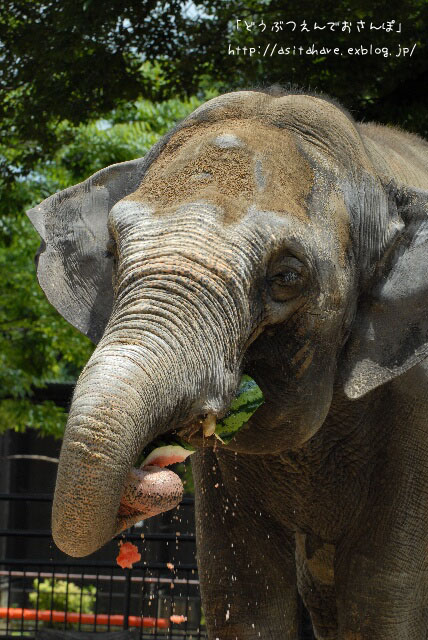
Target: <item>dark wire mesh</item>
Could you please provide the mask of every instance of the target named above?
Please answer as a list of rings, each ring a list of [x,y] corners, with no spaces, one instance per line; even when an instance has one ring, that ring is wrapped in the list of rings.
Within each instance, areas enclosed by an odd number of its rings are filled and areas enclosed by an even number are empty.
[[[50,531],[50,495],[0,494],[0,499],[11,503],[9,522],[14,523],[20,519],[13,518],[13,509],[36,509],[39,522],[47,525],[42,529],[26,529],[13,526],[0,529],[3,557],[0,561],[0,639],[23,637],[34,638],[44,630],[56,630],[58,636],[66,631],[80,633],[84,636],[90,633],[117,632],[121,630],[133,630],[132,638],[157,640],[200,639],[206,638],[202,617],[195,552],[195,537],[193,531],[193,501],[187,497],[180,505],[181,516],[167,516],[156,525],[149,521],[126,532],[126,540],[136,544],[142,557],[132,569],[121,569],[116,563],[120,540],[115,541],[83,561],[75,561],[61,553],[52,542]],[[44,509],[45,517],[40,518]]]
[[[126,540],[136,544],[142,557],[132,569],[121,569],[115,562],[120,541],[112,541],[99,552],[81,561],[72,560],[57,549],[53,543],[50,531],[50,511],[52,496],[39,494],[0,494],[0,500],[7,501],[16,508],[37,511],[37,519],[45,528],[35,529],[7,527],[0,529],[3,557],[0,561],[0,640],[25,636],[30,639],[87,637],[98,632],[100,638],[126,637],[133,640],[200,640],[207,639],[199,592],[199,584],[195,555],[193,500],[186,497],[174,515],[170,512],[134,527],[126,533]],[[311,640],[313,636],[307,614],[302,612],[300,640]],[[35,522],[31,512],[26,521]],[[117,632],[112,637],[106,632]],[[127,632],[121,637],[120,630]]]

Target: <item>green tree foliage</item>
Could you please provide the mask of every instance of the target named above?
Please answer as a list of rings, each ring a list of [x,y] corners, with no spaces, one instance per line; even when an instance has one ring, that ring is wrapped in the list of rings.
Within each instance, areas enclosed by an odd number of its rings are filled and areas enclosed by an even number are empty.
[[[29,176],[3,185],[0,224],[0,264],[2,283],[0,295],[0,433],[8,429],[23,431],[28,428],[38,429],[41,434],[61,437],[65,423],[65,410],[51,401],[38,402],[38,391],[51,382],[74,382],[91,354],[93,347],[89,340],[68,324],[47,301],[36,281],[34,265],[34,257],[39,245],[39,238],[25,214],[25,210],[54,192],[80,181],[107,165],[143,156],[154,143],[176,122],[198,106],[202,100],[192,98],[186,101],[172,99],[159,103],[141,100],[124,104],[101,121],[97,120],[76,126],[67,121],[62,121],[54,132],[62,143],[49,162],[38,162]],[[14,149],[3,146],[3,154],[13,161]]]
[[[209,71],[223,84],[238,87],[294,84],[329,94],[351,110],[356,119],[374,120],[386,124],[397,124],[424,136],[428,136],[428,114],[426,102],[428,81],[428,45],[427,41],[428,7],[426,0],[302,0],[298,2],[284,2],[280,0],[231,0],[226,3],[221,0],[200,1],[197,6],[203,5],[210,17],[209,28],[211,38],[205,37],[204,59],[209,62]],[[183,82],[186,75],[186,59],[181,59],[174,70],[174,76],[178,84]],[[416,45],[412,57],[400,55],[400,46],[411,48]],[[331,49],[339,48],[342,56],[320,51],[323,47]],[[373,53],[375,49],[388,49],[388,55]],[[289,55],[279,54],[280,47],[291,49]],[[361,53],[349,55],[348,48],[358,49]],[[250,58],[248,52],[249,47],[256,48],[256,53]],[[247,30],[244,20],[255,25]],[[388,21],[396,20],[388,32]],[[314,24],[327,28],[315,30]],[[243,55],[243,46],[247,46],[247,55]],[[364,56],[361,52],[361,47],[368,51]],[[331,23],[338,23],[332,32]],[[306,53],[313,46],[314,54]],[[269,44],[267,56],[262,56]],[[271,56],[274,43],[276,47],[275,53]],[[234,53],[229,55],[229,44]],[[237,54],[238,45],[242,50]]]
[[[0,12],[0,119],[3,123],[3,135],[9,137],[12,130],[14,139],[26,143],[18,152],[21,164],[30,170],[43,152],[51,153],[58,143],[54,126],[62,120],[69,120],[74,126],[109,112],[120,104],[136,99],[141,94],[150,97],[161,95],[161,86],[145,68],[142,62],[169,55],[175,43],[185,31],[181,0],[139,0],[132,2],[120,0],[3,0]],[[9,167],[2,168],[7,173]]]
[[[60,144],[56,131],[59,121],[66,120],[75,125],[101,116],[141,95],[151,99],[162,99],[173,94],[192,95],[204,80],[224,89],[263,85],[294,83],[329,93],[354,112],[358,118],[375,119],[384,123],[398,123],[409,129],[427,135],[428,119],[425,101],[428,72],[427,37],[428,3],[424,0],[302,0],[298,3],[279,0],[194,0],[190,4],[181,0],[40,0],[3,0],[0,12],[0,114],[2,143],[14,147],[15,163],[5,160],[0,164],[0,173],[10,180],[18,169],[29,171],[42,156],[50,157]],[[312,44],[316,49],[340,47],[343,54],[278,55],[280,47],[302,47],[306,51]],[[391,55],[347,55],[348,47],[370,46],[389,47]],[[410,47],[416,44],[412,58],[397,56],[399,45]],[[392,20],[397,21],[392,31],[370,29],[371,22],[378,26]],[[257,53],[251,57],[237,53],[237,46],[255,47]],[[147,69],[146,61],[157,62],[159,72],[155,78]],[[335,30],[314,30],[315,21],[319,26],[339,22]],[[276,54],[263,56],[260,52],[277,43]],[[365,21],[365,29],[357,32],[357,20]],[[256,25],[249,31],[245,28],[243,20]],[[282,22],[283,30],[275,31],[273,24]],[[297,23],[295,30],[285,25],[288,21]],[[342,24],[352,23],[351,34]],[[241,29],[236,29],[236,19],[241,20]],[[309,26],[302,32],[303,22]]]

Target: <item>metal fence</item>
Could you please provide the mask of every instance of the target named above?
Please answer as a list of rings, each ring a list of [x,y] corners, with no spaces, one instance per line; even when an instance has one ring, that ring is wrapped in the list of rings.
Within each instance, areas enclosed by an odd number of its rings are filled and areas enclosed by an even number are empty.
[[[185,497],[177,509],[140,523],[126,532],[126,540],[136,544],[142,557],[132,569],[121,569],[115,561],[121,536],[85,560],[75,561],[58,550],[52,541],[50,529],[51,494],[0,494],[1,527],[0,532],[0,640],[23,637],[32,639],[78,637],[83,639],[96,632],[101,633],[100,638],[116,637],[116,634],[103,636],[101,632],[131,631],[125,636],[137,640],[201,640],[206,638],[195,555],[193,499]],[[314,638],[308,616],[302,607],[300,640],[310,640]]]
[[[51,495],[0,494],[0,500],[9,502],[8,522],[17,522],[16,513],[36,509],[46,523],[46,528],[34,530],[7,526],[0,530],[3,549],[0,571],[0,638],[34,637],[44,628],[90,632],[115,631],[122,629],[134,629],[133,639],[206,639],[199,595],[199,584],[195,559],[195,538],[193,533],[180,530],[190,523],[192,518],[172,516],[154,526],[161,530],[154,531],[150,520],[127,531],[125,539],[137,545],[142,556],[141,561],[132,569],[121,569],[115,562],[120,537],[108,545],[100,552],[82,561],[74,561],[55,548],[49,529]],[[180,505],[181,512],[188,515],[193,512],[193,501],[187,497]]]

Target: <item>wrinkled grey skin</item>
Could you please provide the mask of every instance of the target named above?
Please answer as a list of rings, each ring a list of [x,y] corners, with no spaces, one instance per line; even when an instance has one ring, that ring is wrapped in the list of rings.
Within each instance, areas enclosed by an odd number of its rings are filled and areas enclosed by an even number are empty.
[[[310,612],[318,640],[420,640],[427,638],[428,460],[427,410],[428,300],[428,145],[418,137],[380,126],[356,124],[340,107],[322,98],[306,95],[272,96],[257,92],[238,92],[216,98],[196,110],[142,159],[106,168],[85,182],[48,199],[29,214],[44,240],[38,263],[38,278],[49,299],[66,319],[99,344],[77,383],[61,455],[53,515],[55,542],[70,555],[81,556],[97,549],[126,524],[116,517],[127,474],[146,443],[176,427],[185,428],[207,413],[225,413],[244,370],[257,381],[267,400],[227,447],[193,436],[198,451],[191,457],[196,489],[198,557],[202,596],[210,640],[297,640],[297,589]]]

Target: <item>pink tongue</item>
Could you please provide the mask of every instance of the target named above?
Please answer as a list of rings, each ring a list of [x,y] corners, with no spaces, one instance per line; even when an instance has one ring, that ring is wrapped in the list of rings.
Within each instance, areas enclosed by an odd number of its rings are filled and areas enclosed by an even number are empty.
[[[119,509],[118,516],[121,523],[121,529],[126,528],[138,521],[155,515],[173,508],[181,501],[183,493],[183,485],[178,475],[168,469],[152,466],[148,466],[143,469],[133,468],[128,475],[126,482]]]

